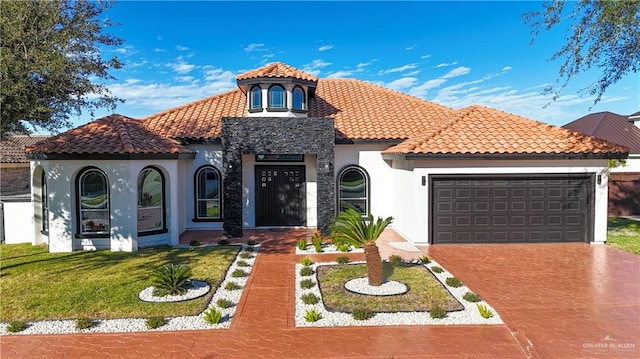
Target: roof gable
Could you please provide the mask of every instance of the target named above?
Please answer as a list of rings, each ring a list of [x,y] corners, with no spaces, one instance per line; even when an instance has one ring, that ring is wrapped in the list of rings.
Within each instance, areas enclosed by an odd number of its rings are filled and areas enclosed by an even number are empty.
[[[317,77],[286,64],[279,62],[274,62],[253,70],[244,73],[237,76],[236,79],[239,82],[252,79],[279,78],[277,79],[288,78],[306,81],[315,82],[319,81]]]
[[[16,135],[3,138],[0,142],[1,163],[28,163],[29,159],[26,157],[25,148],[45,139],[49,136],[37,135]]]
[[[563,126],[563,127],[571,130],[580,132],[629,147],[631,153],[640,154],[640,128],[636,127],[628,118],[634,115],[628,116],[624,116],[609,112],[601,112],[584,116]]]

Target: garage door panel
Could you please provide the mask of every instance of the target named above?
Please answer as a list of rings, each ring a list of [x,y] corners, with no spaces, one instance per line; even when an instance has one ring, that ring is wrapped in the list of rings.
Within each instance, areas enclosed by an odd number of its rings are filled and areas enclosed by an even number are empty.
[[[590,241],[589,220],[591,216],[593,176],[549,175],[532,177],[490,177],[474,179],[467,176],[435,177],[431,178],[432,198],[432,233],[433,243],[561,242]]]

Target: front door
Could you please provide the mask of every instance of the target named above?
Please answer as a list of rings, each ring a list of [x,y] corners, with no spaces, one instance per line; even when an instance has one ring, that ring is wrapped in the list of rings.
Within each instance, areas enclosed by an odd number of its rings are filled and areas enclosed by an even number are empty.
[[[255,167],[256,199],[256,226],[302,226],[306,225],[306,201],[305,178],[305,166],[267,165],[258,165]]]

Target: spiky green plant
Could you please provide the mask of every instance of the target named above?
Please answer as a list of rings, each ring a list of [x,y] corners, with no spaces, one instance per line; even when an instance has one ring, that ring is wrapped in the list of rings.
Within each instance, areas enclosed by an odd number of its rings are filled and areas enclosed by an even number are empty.
[[[315,310],[307,310],[305,314],[305,320],[308,322],[314,322],[319,320],[320,318],[321,320],[321,314]]]
[[[476,305],[478,310],[480,314],[483,318],[487,319],[493,316],[493,312],[486,306],[482,304],[478,303]]]
[[[154,316],[155,317],[150,317],[146,319],[145,323],[148,329],[156,329],[166,324],[166,321],[164,317]]]
[[[204,312],[203,313],[203,319],[209,324],[216,324],[220,323],[222,319],[222,312],[212,307],[209,308],[209,309]]]
[[[188,289],[191,283],[192,273],[191,267],[184,265],[179,265],[169,264],[153,270],[152,277],[152,284],[155,288],[154,293],[153,294],[157,296],[174,295],[180,295],[185,293]]]
[[[300,263],[304,266],[309,266],[313,264],[313,262],[310,258],[306,257],[302,257],[304,258],[301,258]]]
[[[346,242],[355,246],[364,248],[369,285],[380,286],[384,282],[382,261],[376,241],[388,225],[393,221],[393,217],[388,217],[384,219],[378,217],[375,221],[372,215],[363,216],[356,210],[350,208],[341,212],[335,217],[333,226],[331,224],[332,236],[337,240]]]
[[[306,250],[307,244],[306,239],[302,238],[297,241],[297,248],[302,251]]]

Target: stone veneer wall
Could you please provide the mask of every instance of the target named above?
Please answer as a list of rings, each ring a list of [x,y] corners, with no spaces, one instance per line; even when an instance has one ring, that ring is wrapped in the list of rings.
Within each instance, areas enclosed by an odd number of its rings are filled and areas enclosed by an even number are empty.
[[[242,195],[242,154],[317,154],[317,226],[325,235],[329,233],[329,226],[335,214],[335,179],[334,170],[335,148],[335,134],[333,118],[300,118],[284,117],[280,118],[262,117],[243,118],[222,118],[223,175],[225,216],[223,225],[225,234],[231,237],[242,237],[243,220],[242,215],[243,206]]]

